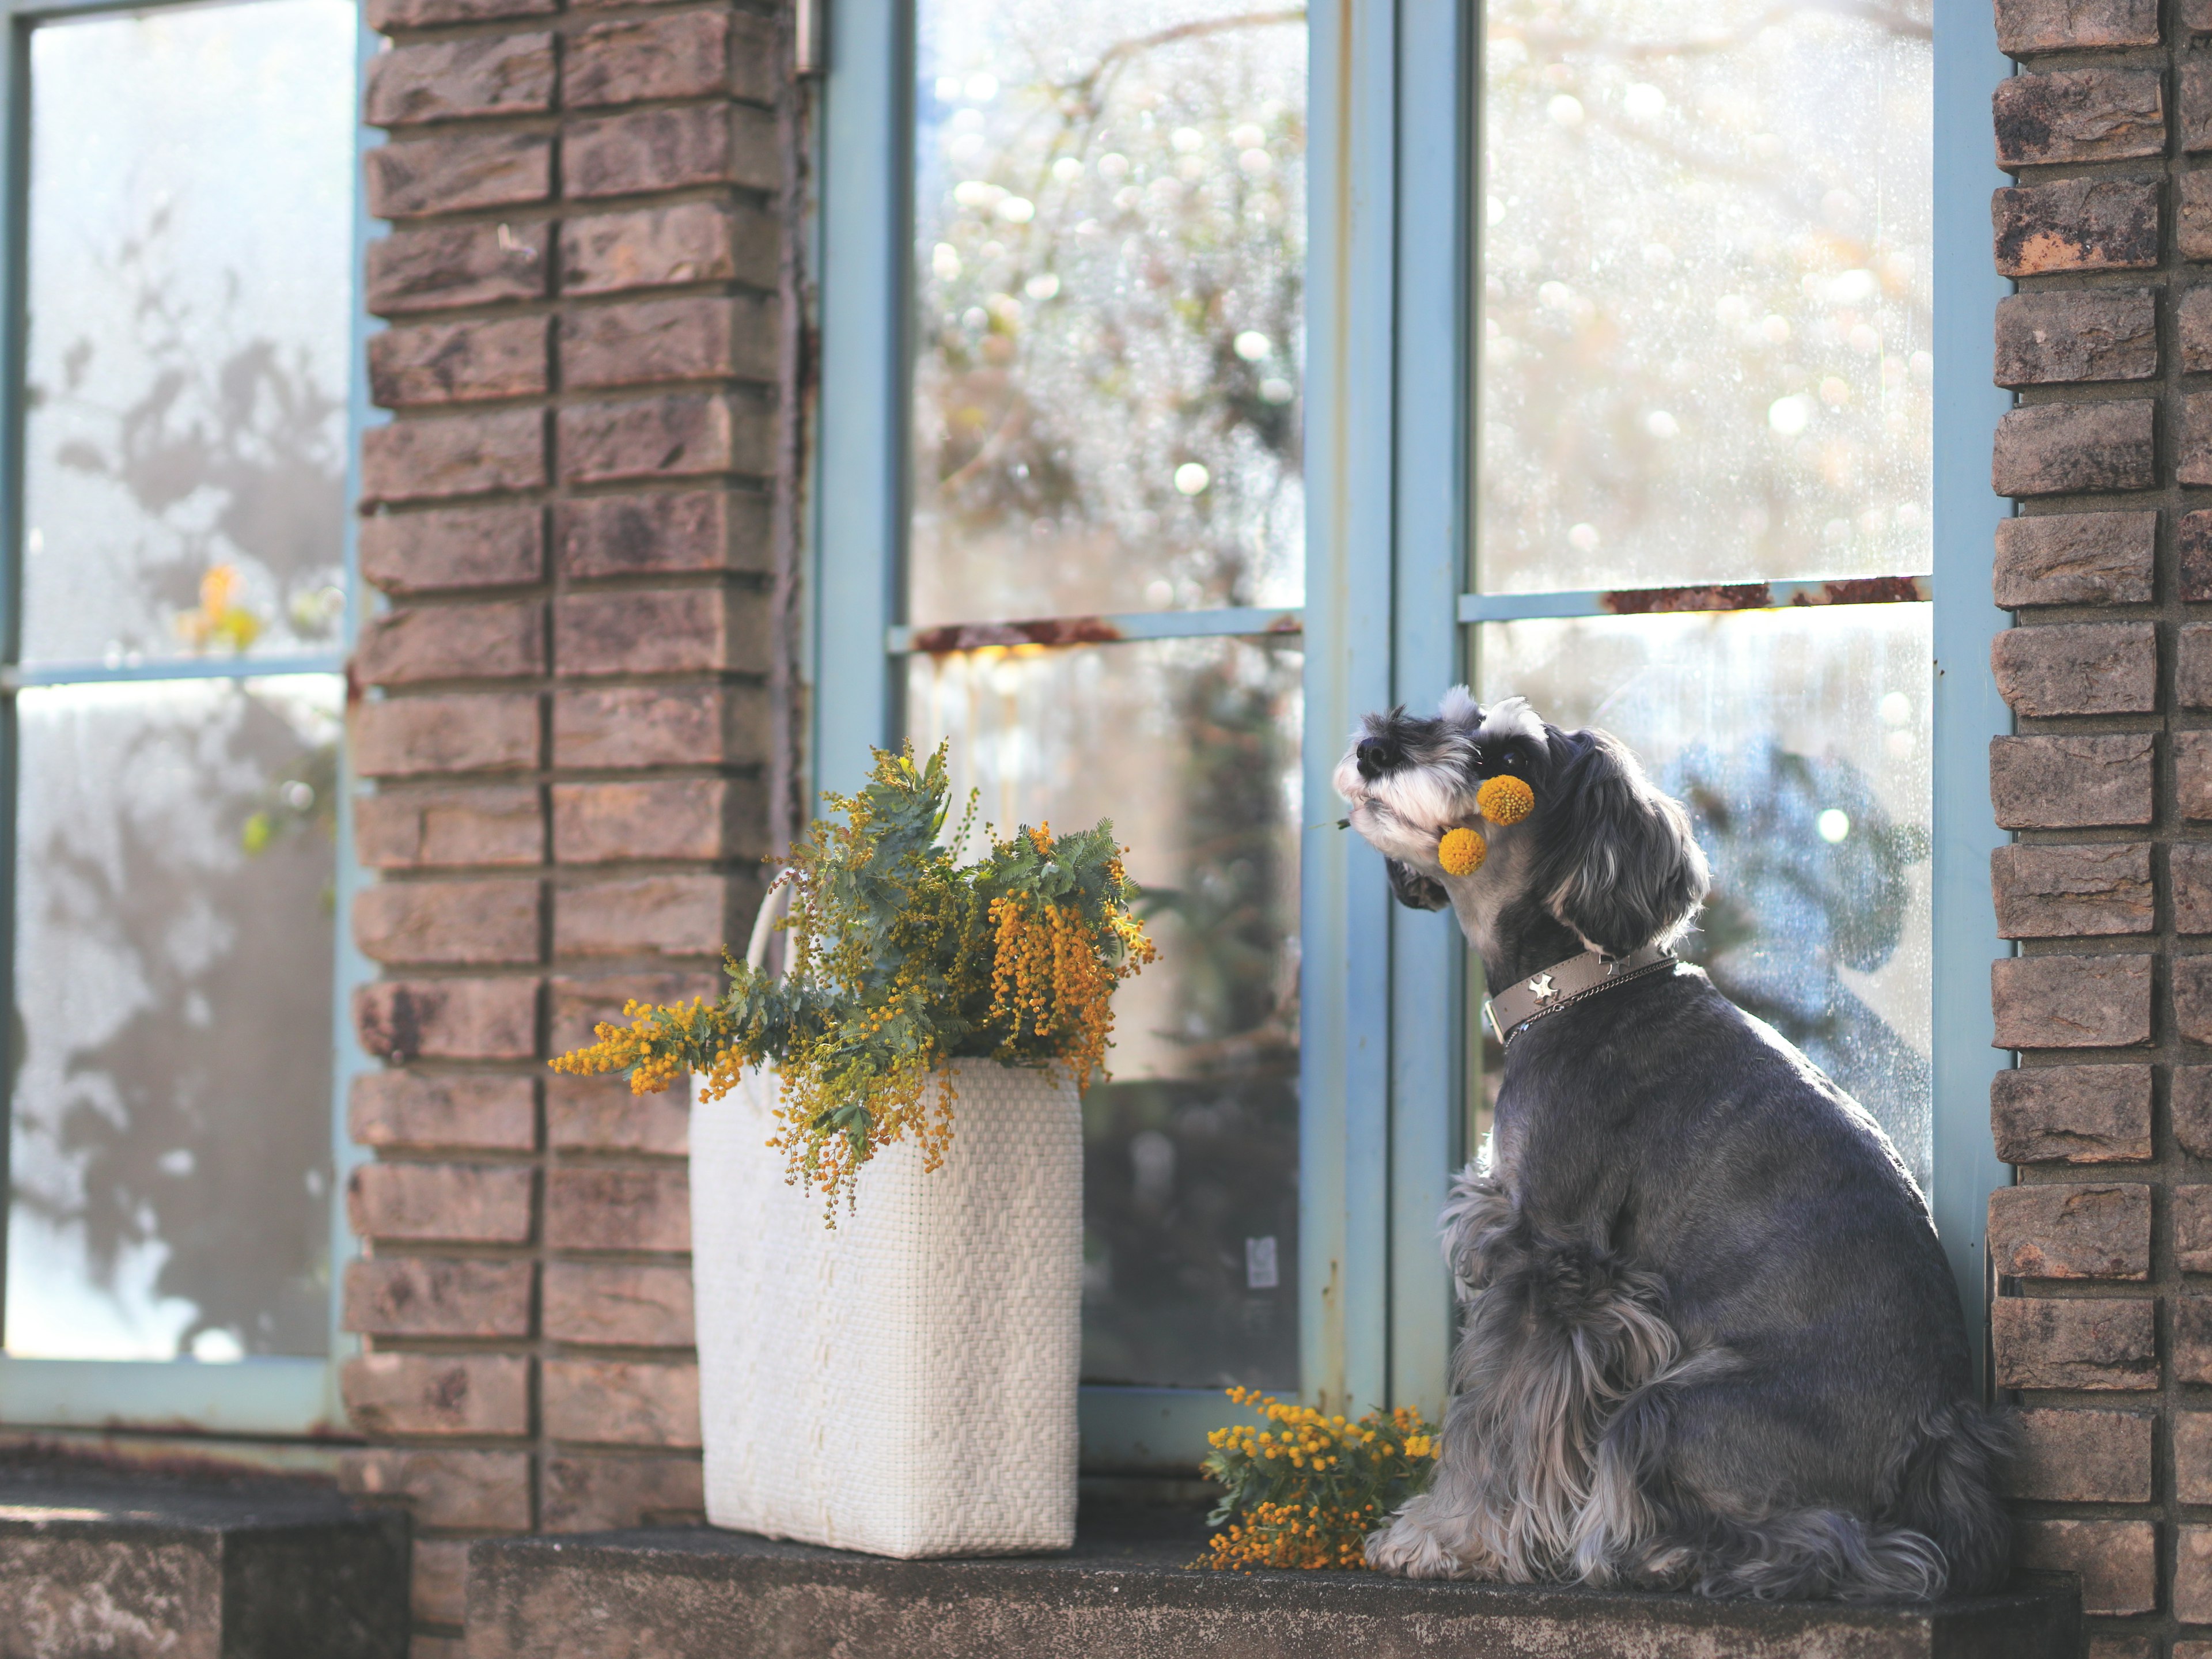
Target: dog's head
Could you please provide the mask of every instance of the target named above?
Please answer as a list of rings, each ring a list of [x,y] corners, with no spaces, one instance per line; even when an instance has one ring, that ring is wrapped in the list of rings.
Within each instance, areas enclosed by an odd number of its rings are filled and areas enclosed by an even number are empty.
[[[1488,957],[1497,942],[1563,929],[1585,946],[1622,956],[1649,943],[1673,944],[1688,927],[1708,887],[1707,868],[1682,807],[1652,786],[1632,753],[1602,731],[1564,732],[1543,721],[1518,697],[1483,708],[1462,686],[1447,693],[1434,720],[1408,716],[1401,708],[1367,718],[1334,774],[1334,786],[1350,805],[1349,823],[1389,860],[1393,890],[1404,903],[1426,909],[1452,905],[1470,941]],[[1512,823],[1486,821],[1477,792],[1499,775],[1520,779],[1534,794],[1533,810]],[[1464,876],[1448,873],[1437,848],[1447,830],[1476,830],[1486,848],[1480,866]]]

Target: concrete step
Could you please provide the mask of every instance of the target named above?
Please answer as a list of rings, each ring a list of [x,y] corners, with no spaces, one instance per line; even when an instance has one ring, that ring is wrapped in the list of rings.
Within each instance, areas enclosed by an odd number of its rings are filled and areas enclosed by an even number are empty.
[[[468,1575],[468,1659],[827,1659],[893,1655],[902,1659],[2075,1659],[2081,1646],[2079,1601],[2069,1583],[2044,1581],[2008,1595],[1911,1608],[1717,1602],[1684,1596],[1410,1582],[1358,1572],[1216,1573],[1188,1566],[1203,1548],[1203,1522],[1190,1511],[1087,1507],[1066,1556],[902,1563],[700,1528],[481,1540],[471,1547]]]
[[[225,1485],[116,1480],[43,1473],[34,1478],[0,1475],[0,1659],[404,1659],[409,1639],[407,1519],[399,1512],[361,1510],[325,1489],[286,1483]]]

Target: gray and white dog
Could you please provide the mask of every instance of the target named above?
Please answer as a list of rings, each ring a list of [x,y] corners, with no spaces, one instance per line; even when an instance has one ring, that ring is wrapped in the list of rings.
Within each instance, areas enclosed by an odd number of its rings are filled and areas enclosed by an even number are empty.
[[[1707,871],[1682,807],[1652,787],[1632,753],[1603,732],[1553,728],[1516,698],[1484,710],[1462,687],[1445,696],[1438,719],[1370,715],[1334,775],[1354,829],[1385,854],[1396,897],[1418,908],[1450,908],[1485,966],[1507,1043],[1488,1159],[1457,1177],[1443,1221],[1464,1312],[1434,1481],[1368,1540],[1370,1565],[1409,1575],[1692,1589],[1711,1595],[1915,1599],[1992,1589],[2006,1574],[2008,1533],[1992,1487],[2009,1438],[2003,1421],[1975,1402],[1960,1305],[1924,1200],[1877,1123],[1781,1036],[1720,995],[1703,972],[1671,957],[1706,892]],[[1482,824],[1478,786],[1503,773],[1531,787],[1534,811],[1511,825]],[[1447,874],[1437,853],[1443,831],[1481,824],[1488,854],[1470,875]]]

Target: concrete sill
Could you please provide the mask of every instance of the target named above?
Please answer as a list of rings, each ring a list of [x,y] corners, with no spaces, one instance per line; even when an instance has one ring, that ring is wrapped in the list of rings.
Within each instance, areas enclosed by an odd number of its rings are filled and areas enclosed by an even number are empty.
[[[488,1540],[471,1546],[468,1578],[469,1659],[832,1659],[832,1656],[898,1656],[900,1659],[2075,1659],[2081,1647],[2079,1601],[2069,1583],[2040,1580],[2014,1594],[1911,1608],[1717,1602],[1684,1596],[1425,1583],[1338,1572],[1220,1574],[1187,1568],[1202,1549],[1203,1524],[1188,1511],[1086,1506],[1073,1552],[1053,1557],[902,1563],[699,1528]]]

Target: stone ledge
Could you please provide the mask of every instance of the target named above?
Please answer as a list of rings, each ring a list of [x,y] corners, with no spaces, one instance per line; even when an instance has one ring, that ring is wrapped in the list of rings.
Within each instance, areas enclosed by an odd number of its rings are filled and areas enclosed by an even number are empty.
[[[1400,1659],[1450,1653],[1456,1659],[2074,1659],[2081,1646],[2078,1600],[2072,1589],[2048,1580],[2014,1594],[1910,1608],[1733,1602],[1621,1592],[1414,1583],[1352,1572],[1198,1573],[1186,1566],[1202,1549],[1203,1527],[1188,1511],[1085,1509],[1076,1548],[1066,1555],[986,1560],[897,1562],[697,1528],[479,1540],[470,1548],[467,1659],[813,1659],[862,1653],[916,1659],[1012,1659],[1080,1653],[1089,1659]]]
[[[11,1659],[173,1659],[180,1654],[216,1659],[404,1659],[409,1642],[407,1517],[396,1511],[362,1511],[323,1489],[265,1482],[231,1486],[15,1475],[0,1477],[0,1649]]]

